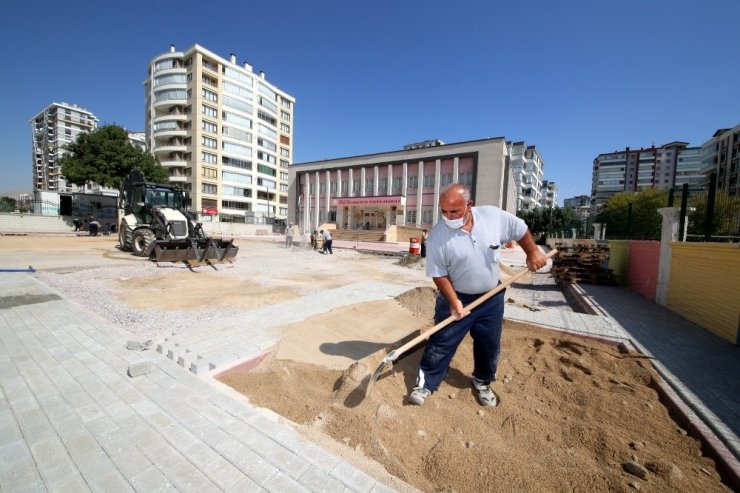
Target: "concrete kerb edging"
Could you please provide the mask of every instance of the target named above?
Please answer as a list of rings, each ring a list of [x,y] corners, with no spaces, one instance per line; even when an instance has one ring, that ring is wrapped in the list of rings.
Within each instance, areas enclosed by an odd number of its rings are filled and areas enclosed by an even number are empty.
[[[649,357],[653,367],[664,381],[656,383],[656,388],[661,399],[679,419],[684,427],[691,431],[693,436],[701,440],[704,449],[717,463],[717,467],[724,480],[736,491],[740,491],[740,465],[738,458],[740,451],[730,449],[731,445],[726,443],[722,438],[721,430],[715,429],[712,425],[716,418],[699,404],[692,402],[691,397],[681,390],[680,386],[676,384],[674,376],[658,361],[654,359],[649,351],[635,340],[630,338],[622,340],[640,353]],[[574,285],[571,294],[575,297],[580,299],[580,303],[589,307],[596,314],[605,312],[593,305],[588,297],[583,296],[583,291]],[[610,343],[616,342],[608,338],[600,337],[554,328],[553,330]]]

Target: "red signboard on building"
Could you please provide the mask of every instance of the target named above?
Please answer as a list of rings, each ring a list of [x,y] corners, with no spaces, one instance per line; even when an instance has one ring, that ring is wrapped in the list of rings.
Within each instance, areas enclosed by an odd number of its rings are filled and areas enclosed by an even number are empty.
[[[218,214],[217,208],[213,207],[206,207],[202,208],[202,214],[207,215],[214,215]]]
[[[380,197],[345,197],[332,199],[332,205],[336,206],[339,205],[396,205],[402,203],[402,196],[382,196]]]

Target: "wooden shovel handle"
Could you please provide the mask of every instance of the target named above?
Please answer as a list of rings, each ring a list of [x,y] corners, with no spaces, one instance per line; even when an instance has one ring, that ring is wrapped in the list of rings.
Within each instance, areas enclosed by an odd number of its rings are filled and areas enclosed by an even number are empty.
[[[389,361],[394,361],[402,354],[422,341],[427,339],[432,335],[456,320],[457,316],[452,315],[434,326],[390,353],[388,355]],[[481,296],[463,308],[469,311],[477,307],[520,278],[530,271],[525,267],[514,273],[511,277],[494,288]],[[557,253],[557,249],[553,249],[545,254],[545,258],[549,258]]]

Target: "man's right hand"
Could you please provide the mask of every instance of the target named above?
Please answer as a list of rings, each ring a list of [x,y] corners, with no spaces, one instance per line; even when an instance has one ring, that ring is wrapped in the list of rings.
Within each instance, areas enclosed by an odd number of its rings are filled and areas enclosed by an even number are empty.
[[[454,302],[450,306],[450,315],[455,317],[457,321],[470,314],[470,310],[465,310],[461,301],[456,298]]]

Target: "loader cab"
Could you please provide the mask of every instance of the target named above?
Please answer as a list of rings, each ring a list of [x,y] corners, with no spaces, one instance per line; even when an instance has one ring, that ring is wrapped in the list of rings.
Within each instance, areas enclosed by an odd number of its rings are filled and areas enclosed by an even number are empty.
[[[183,207],[183,195],[181,190],[175,188],[159,187],[156,186],[152,187],[147,187],[144,198],[144,202],[149,205],[168,208],[179,209]]]

